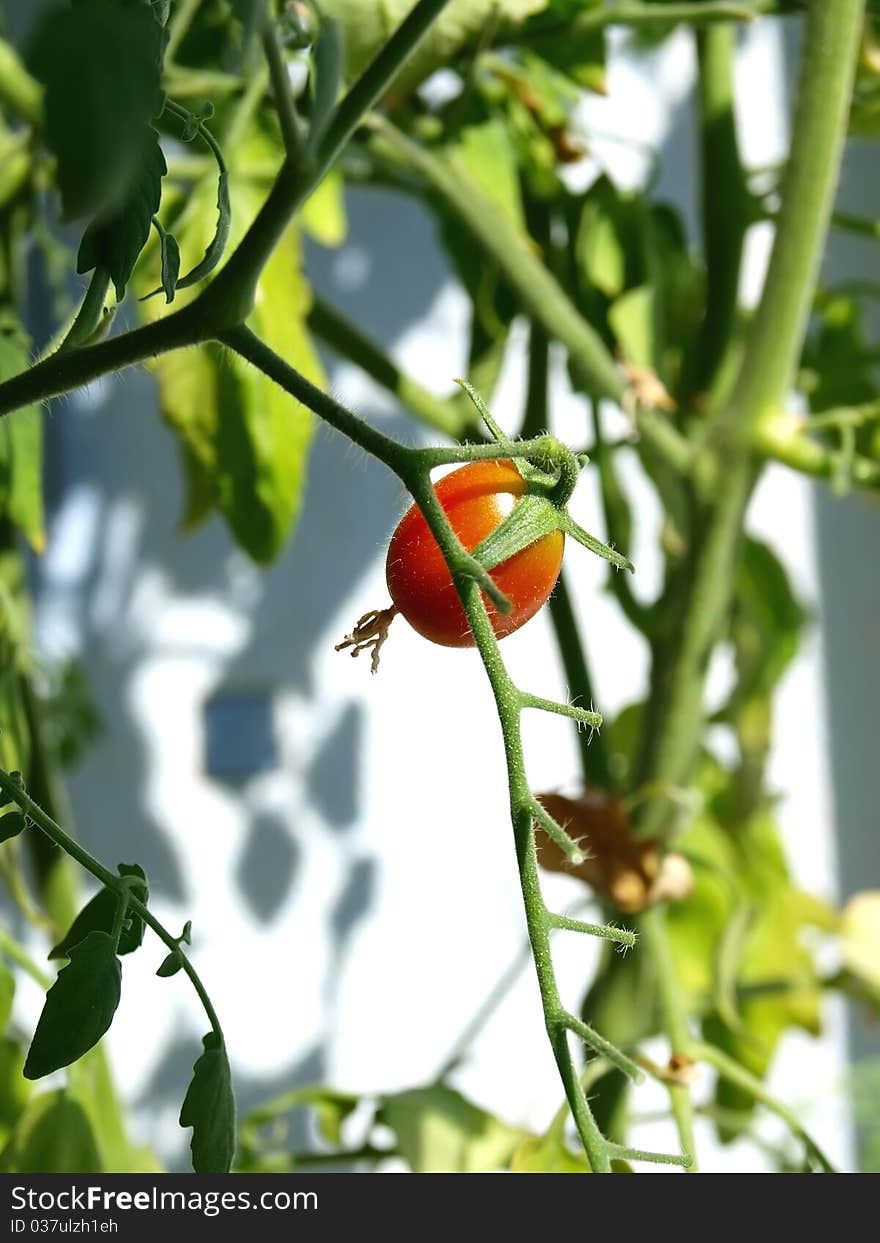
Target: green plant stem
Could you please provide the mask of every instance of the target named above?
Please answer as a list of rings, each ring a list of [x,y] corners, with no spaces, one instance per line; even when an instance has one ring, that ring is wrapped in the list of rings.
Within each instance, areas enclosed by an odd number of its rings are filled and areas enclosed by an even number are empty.
[[[656,906],[643,912],[639,919],[639,928],[644,948],[650,954],[656,977],[663,1025],[671,1046],[671,1053],[692,1057],[692,1045],[684,1002],[675,973],[675,967],[665,926],[665,909],[661,906]],[[693,1109],[688,1088],[684,1085],[668,1084],[669,1094],[683,1155],[689,1158],[688,1170],[695,1173],[698,1169],[693,1121]]]
[[[455,399],[445,400],[438,397],[400,369],[369,337],[321,298],[315,295],[309,315],[309,328],[339,355],[354,363],[391,394],[422,423],[454,438],[474,430],[476,425],[463,406]]]
[[[709,659],[726,619],[745,510],[758,471],[751,446],[758,428],[781,408],[794,375],[839,170],[863,6],[860,0],[843,0],[832,7],[814,1],[809,9],[789,165],[785,178],[779,223],[764,291],[747,339],[738,377],[728,402],[714,418],[696,470],[699,489],[693,503],[690,546],[668,587],[677,604],[670,628],[655,646],[650,698],[635,783],[679,787],[688,783],[703,724],[703,692]],[[643,806],[638,825],[647,836],[663,831],[670,811],[657,800]]]
[[[864,0],[838,0],[833,4],[810,0],[790,154],[781,188],[781,207],[764,291],[748,333],[743,359],[730,401],[718,422],[722,433],[747,441],[756,426],[782,408],[797,367],[834,200],[846,134],[858,43],[864,15]]]
[[[817,478],[829,479],[834,477],[839,465],[839,453],[809,436],[810,424],[796,424],[789,415],[776,420],[766,420],[756,429],[753,443],[756,453],[768,459],[778,461],[803,474]],[[880,463],[856,454],[847,465],[848,476],[854,484],[869,489],[880,490]]]
[[[103,266],[97,265],[93,272],[84,298],[69,330],[58,348],[59,353],[66,352],[84,344],[100,325],[102,320],[104,304],[110,284],[110,274]]]
[[[701,163],[701,192],[702,226],[707,273],[706,313],[701,332],[696,385],[698,389],[709,389],[731,342],[737,311],[739,280],[743,245],[748,219],[748,193],[737,140],[733,67],[736,44],[736,30],[731,24],[710,25],[697,33],[699,73],[698,92],[702,158]]]
[[[572,38],[611,26],[626,26],[636,28],[647,28],[684,23],[712,25],[717,23],[746,22],[754,20],[764,14],[779,11],[781,5],[775,0],[691,0],[687,2],[656,3],[652,4],[616,0],[611,4],[599,7],[577,15],[570,27]]]
[[[300,168],[304,155],[303,134],[294,104],[287,67],[279,39],[275,21],[270,17],[265,26],[262,37],[263,50],[269,70],[276,110],[281,128],[287,158],[294,168]]]
[[[694,1058],[706,1062],[717,1070],[720,1076],[741,1089],[784,1121],[789,1128],[804,1144],[809,1154],[825,1173],[836,1173],[834,1167],[791,1110],[768,1092],[761,1081],[718,1048],[707,1043],[696,1041],[691,1044],[690,1052]]]
[[[112,872],[96,859],[65,831],[40,807],[29,796],[8,774],[0,770],[0,790],[12,801],[16,803],[37,828],[88,872],[127,903],[128,908],[142,918],[170,950],[179,952],[184,971],[189,978],[205,1010],[214,1031],[222,1042],[223,1034],[215,1009],[195,969],[180,948],[179,942],[153,915],[143,903],[132,894],[125,880]]]

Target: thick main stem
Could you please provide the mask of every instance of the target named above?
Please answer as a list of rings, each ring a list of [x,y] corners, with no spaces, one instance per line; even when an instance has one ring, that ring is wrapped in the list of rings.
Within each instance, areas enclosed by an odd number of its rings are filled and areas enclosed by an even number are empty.
[[[637,774],[639,782],[678,787],[689,779],[703,724],[703,698],[706,670],[728,610],[745,510],[756,475],[751,442],[757,428],[782,405],[797,363],[839,173],[863,5],[862,0],[841,0],[833,6],[814,0],[809,9],[791,151],[774,247],[764,292],[749,334],[733,394],[712,423],[699,474],[703,486],[694,494],[690,546],[667,589],[677,602],[671,627],[656,645],[650,699]],[[639,824],[647,834],[663,830],[669,810],[657,799],[646,805]]]

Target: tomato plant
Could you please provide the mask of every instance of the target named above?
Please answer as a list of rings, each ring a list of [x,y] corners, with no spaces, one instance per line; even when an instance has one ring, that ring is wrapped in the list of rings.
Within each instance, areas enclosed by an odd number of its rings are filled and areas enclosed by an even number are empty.
[[[877,137],[877,9],[861,0],[705,0],[698,4],[536,0],[62,0],[45,5],[20,48],[0,37],[0,874],[15,915],[0,932],[0,1013],[6,1025],[22,971],[47,994],[32,1036],[11,1020],[0,1042],[0,1167],[4,1171],[153,1169],[136,1143],[100,1043],[134,974],[120,960],[164,945],[156,989],[190,985],[206,1030],[180,1109],[196,1172],[269,1171],[311,1164],[527,1172],[611,1172],[644,1162],[698,1169],[698,1118],[767,1154],[755,1110],[771,1110],[787,1128],[776,1168],[832,1169],[798,1115],[771,1092],[767,1076],[791,1031],[819,1032],[826,998],[836,992],[880,1010],[876,895],[862,894],[842,911],[797,887],[782,845],[770,772],[774,699],[808,622],[779,554],[749,533],[749,504],[770,462],[849,491],[879,492],[877,350],[865,340],[870,284],[817,285],[829,224],[876,240],[877,222],[832,210],[848,134]],[[440,647],[476,647],[497,708],[508,781],[497,802],[508,815],[543,1024],[559,1075],[557,1116],[544,1130],[515,1127],[465,1099],[450,1080],[461,1049],[429,1085],[371,1096],[320,1085],[287,1092],[236,1121],[233,1065],[220,1015],[197,968],[198,928],[173,932],[157,916],[144,867],[101,862],[71,834],[59,770],[97,730],[80,680],[42,669],[31,624],[28,557],[47,546],[42,493],[43,403],[144,363],[151,371],[162,416],[181,454],[186,532],[217,514],[237,547],[261,567],[279,558],[296,526],[318,420],[385,467],[414,501],[391,537],[385,570],[393,607],[365,615],[341,647],[374,652],[395,612]],[[469,312],[468,382],[440,397],[311,288],[305,237],[332,249],[345,239],[347,182],[414,197],[430,216]],[[617,185],[580,113],[583,91],[607,92],[605,29],[637,30],[642,48],[682,27],[693,45],[701,210],[692,237],[680,211],[657,198],[654,160],[639,187]],[[782,17],[803,32],[798,98],[784,171],[748,168],[740,149],[735,92],[738,21]],[[567,535],[607,563],[607,586],[649,669],[641,696],[604,725],[579,624],[577,566],[561,568]],[[382,386],[441,443],[415,446],[380,429],[328,393],[316,339]],[[546,605],[569,698],[556,701],[516,682],[497,645]],[[580,769],[559,774],[576,792],[532,793],[521,721],[527,711],[565,717],[577,731]],[[600,938],[604,952],[577,999],[564,1003],[554,958],[556,931]],[[657,593],[649,600],[627,553],[651,526],[630,495],[627,459],[660,512]],[[516,432],[504,435],[489,412],[505,362],[518,354],[526,378]],[[739,300],[750,228],[775,224],[772,258],[755,307]],[[633,1147],[645,1072],[662,1090],[668,1152]],[[424,786],[442,768],[452,822],[480,765],[427,755]],[[313,1111],[321,1132],[308,1154],[278,1150],[284,1117],[300,1105]],[[542,884],[550,871],[575,878],[596,922],[552,909]],[[29,289],[40,280],[55,294],[54,336],[34,360]],[[567,505],[585,471],[605,525],[599,539],[578,527]],[[707,707],[707,672],[720,652],[733,654],[724,702]],[[562,360],[574,448],[558,438]],[[829,976],[816,949],[817,933],[835,942],[840,968]],[[28,949],[43,940],[59,973],[49,976]],[[100,886],[84,904],[74,863]],[[70,301],[72,273],[88,280],[75,307]],[[595,657],[613,664],[617,643]]]

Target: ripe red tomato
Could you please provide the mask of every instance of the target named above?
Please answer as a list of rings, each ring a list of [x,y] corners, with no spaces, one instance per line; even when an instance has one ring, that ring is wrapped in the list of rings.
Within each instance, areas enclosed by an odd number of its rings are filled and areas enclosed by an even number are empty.
[[[396,608],[419,633],[436,644],[453,647],[473,646],[474,640],[443,556],[419,509],[414,505],[407,511],[391,538],[386,564],[387,585]],[[436,486],[437,496],[463,546],[471,552],[499,525],[526,491],[526,483],[511,460],[473,462],[445,476]],[[484,595],[494,632],[499,639],[517,630],[543,606],[553,590],[561,568],[565,539],[562,531],[553,531],[492,569],[490,574],[513,605],[511,613],[501,615]]]

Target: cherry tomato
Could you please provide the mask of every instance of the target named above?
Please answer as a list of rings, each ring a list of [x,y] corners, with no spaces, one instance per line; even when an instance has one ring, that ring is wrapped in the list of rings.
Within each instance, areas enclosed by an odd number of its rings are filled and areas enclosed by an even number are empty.
[[[475,642],[443,556],[419,509],[414,505],[407,511],[391,538],[386,564],[387,585],[396,608],[419,633],[436,644],[453,647],[471,646]],[[437,496],[463,546],[471,552],[499,525],[526,491],[525,481],[510,460],[473,462],[443,477],[436,486]],[[554,530],[492,569],[492,577],[513,605],[511,613],[501,615],[489,600],[484,597],[496,637],[501,638],[519,629],[546,603],[558,578],[563,558],[564,534]]]

